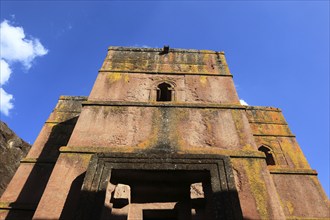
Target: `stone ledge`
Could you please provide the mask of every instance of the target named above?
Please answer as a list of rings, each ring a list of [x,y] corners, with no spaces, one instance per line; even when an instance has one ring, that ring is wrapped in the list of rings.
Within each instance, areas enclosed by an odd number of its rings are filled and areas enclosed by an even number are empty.
[[[50,121],[46,121],[44,124],[56,125],[61,123],[62,122]]]
[[[294,135],[290,134],[284,135],[282,135],[278,134],[280,135],[274,134],[253,134],[253,136],[263,136],[278,137],[297,137]]]
[[[140,71],[118,70],[101,69],[100,68],[99,73],[107,72],[124,73],[134,74],[135,73],[140,74],[138,73],[147,74],[157,74],[176,75],[197,75],[210,76],[214,76],[229,77],[233,78],[233,75],[228,74],[216,73],[198,72],[165,72],[151,71],[145,70],[147,71]]]
[[[82,101],[87,100],[88,96],[69,96],[61,95],[59,98],[59,100],[67,100]]]
[[[149,151],[154,149],[150,148],[141,148],[134,146],[124,146],[120,147],[116,146],[112,147],[102,147],[80,146],[62,146],[59,151],[62,153],[79,153],[84,154],[107,153],[119,153],[124,152],[129,153],[133,153],[150,154],[157,153],[157,151]],[[262,152],[249,150],[230,150],[216,149],[212,152],[210,151],[204,152],[210,155],[220,156],[218,155],[228,156],[232,158],[250,158],[265,159],[265,155]],[[180,155],[186,154],[193,155],[197,155],[198,153],[189,152],[187,149],[183,149],[183,151],[178,151],[171,154]],[[158,151],[163,153],[163,151]]]
[[[153,48],[129,47],[111,46],[109,47],[108,48],[108,52],[109,50],[116,51],[128,51],[145,52],[162,52],[163,50],[163,48]],[[172,48],[170,46],[169,52],[189,53],[194,53],[213,54],[224,54],[223,50],[219,52],[211,50],[202,50],[190,49]]]
[[[9,202],[0,202],[0,210],[22,210],[35,211],[37,207],[37,204],[25,203]]]
[[[271,174],[286,174],[293,175],[291,174],[302,175],[318,175],[317,171],[316,170],[308,169],[301,169],[287,168],[283,168],[269,167],[268,165],[268,168]]]
[[[75,114],[76,113],[81,113],[81,111],[73,111],[59,110],[55,108],[53,112],[51,113],[71,113]],[[87,99],[86,100],[87,102]]]
[[[62,121],[58,120],[59,121],[53,120],[48,120],[44,123],[47,124],[60,124],[64,125],[65,122],[65,125],[74,125],[77,123],[69,123],[66,121],[73,119],[78,116],[80,115],[76,115],[75,117],[69,118],[65,120]]]
[[[267,124],[282,125],[289,125],[287,123],[283,122],[273,122],[267,121],[269,122],[263,121],[259,121],[249,120],[249,123],[256,124]]]
[[[328,217],[306,217],[290,216],[286,216],[286,220],[329,220],[330,218]]]
[[[19,162],[24,163],[41,164],[39,163],[44,164],[54,164],[56,163],[56,159],[50,158],[25,158],[23,159]]]
[[[281,112],[283,111],[279,108],[274,107],[260,106],[246,106],[246,109],[249,110],[257,110],[270,111]]]
[[[245,109],[245,107],[239,104],[214,104],[210,103],[206,104],[202,103],[177,103],[173,102],[169,103],[161,102],[134,102],[114,101],[96,101],[91,100],[82,102],[83,107],[84,106],[131,106],[152,107],[162,107],[183,108],[207,108],[228,109]]]

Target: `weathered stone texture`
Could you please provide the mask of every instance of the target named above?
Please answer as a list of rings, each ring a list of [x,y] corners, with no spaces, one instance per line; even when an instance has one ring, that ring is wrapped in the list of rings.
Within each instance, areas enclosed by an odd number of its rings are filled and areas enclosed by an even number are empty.
[[[31,147],[30,145],[16,135],[4,122],[0,121],[0,196],[2,195],[8,184],[15,173],[19,165],[20,160],[25,157]]]
[[[312,216],[315,218],[319,218],[326,217],[329,212],[329,201],[326,195],[322,193],[323,190],[318,181],[316,175],[282,174],[275,174],[271,176],[273,180],[280,198],[281,204],[286,216],[297,216],[307,218]],[[310,202],[313,201],[313,204]]]
[[[80,155],[78,154],[64,154],[59,157],[52,173],[49,179],[49,182],[45,191],[39,203],[34,215],[34,219],[73,219],[73,210],[75,210],[80,196],[80,191],[82,183],[91,155],[85,154]]]
[[[268,167],[274,183],[282,207],[286,216],[292,218],[316,218],[329,217],[329,201],[322,188],[316,176],[316,171],[312,170],[298,144],[294,136],[291,132],[280,110],[275,108],[247,107],[247,113],[256,143],[258,147],[265,146],[270,149],[274,158],[276,165]]]
[[[210,76],[204,75],[175,75],[139,73],[104,72],[100,72],[97,78],[92,91],[88,99],[90,101],[131,101],[146,102],[155,101],[157,85],[164,81],[172,84],[175,88],[173,102],[184,103],[209,103],[238,104],[239,100],[231,77]]]
[[[217,74],[230,75],[227,65],[224,59],[223,53],[211,51],[191,50],[183,50],[177,49],[171,53],[163,53],[162,49],[138,48],[110,47],[106,58],[102,66],[101,71],[108,71],[106,70],[125,72],[161,73],[188,74]]]
[[[242,111],[219,109],[210,109],[180,108],[170,107],[166,108],[159,106],[149,107],[105,106],[96,107],[94,106],[86,106],[80,115],[85,119],[77,124],[69,142],[67,146],[106,147],[117,147],[124,146],[139,150],[139,147],[150,148],[165,146],[166,145],[174,149],[179,150],[185,147],[212,147],[224,149],[237,149],[247,145],[251,146],[255,146],[248,123]]]
[[[77,97],[61,96],[56,107],[44,125],[40,133],[26,157],[21,162],[21,164],[0,200],[0,212],[3,219],[20,219],[20,213],[24,213],[28,216],[32,216],[38,204],[47,184],[55,163],[59,155],[59,148],[67,143],[81,110],[81,102],[87,98],[85,97]],[[16,211],[16,207],[20,207]]]

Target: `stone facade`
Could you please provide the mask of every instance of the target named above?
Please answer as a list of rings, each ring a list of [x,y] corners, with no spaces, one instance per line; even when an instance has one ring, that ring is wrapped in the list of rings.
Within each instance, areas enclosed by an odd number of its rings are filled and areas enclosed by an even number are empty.
[[[5,219],[157,219],[329,219],[329,201],[318,180],[316,171],[311,169],[288,126],[279,108],[245,106],[241,105],[223,52],[196,50],[110,47],[89,97],[74,97],[62,96],[44,126],[26,158],[22,160],[19,168],[1,199],[0,218]]]

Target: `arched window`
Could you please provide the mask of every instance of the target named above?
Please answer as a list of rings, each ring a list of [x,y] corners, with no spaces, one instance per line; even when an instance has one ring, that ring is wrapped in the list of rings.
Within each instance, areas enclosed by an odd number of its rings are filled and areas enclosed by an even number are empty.
[[[155,100],[159,101],[163,101],[161,102],[167,101],[171,101],[172,99],[172,88],[170,84],[164,82],[164,83],[159,84],[157,87],[157,99]]]
[[[267,165],[275,165],[275,161],[272,153],[270,149],[264,146],[260,146],[258,150],[264,153],[266,157],[266,161]]]

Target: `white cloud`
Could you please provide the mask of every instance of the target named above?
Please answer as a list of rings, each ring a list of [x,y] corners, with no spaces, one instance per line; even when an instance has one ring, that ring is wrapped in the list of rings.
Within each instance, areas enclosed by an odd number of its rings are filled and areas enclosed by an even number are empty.
[[[240,104],[243,105],[248,106],[248,103],[246,102],[242,99],[240,99]]]
[[[4,88],[0,88],[0,107],[1,107],[0,109],[1,113],[2,113],[7,116],[9,115],[9,110],[11,110],[14,106],[12,102],[13,98],[13,95],[7,93],[2,89]]]
[[[0,85],[4,85],[9,79],[10,76],[12,72],[10,68],[8,63],[5,60],[1,59],[0,64]]]
[[[23,27],[16,27],[12,25],[5,19],[0,25],[0,40],[1,38],[0,51],[1,64],[0,73],[1,96],[0,105],[0,112],[8,116],[9,112],[14,106],[12,102],[14,98],[13,99],[13,95],[7,93],[2,87],[3,85],[7,83],[12,73],[11,65],[16,62],[17,63],[21,63],[27,70],[32,67],[33,61],[36,57],[46,55],[48,51],[40,42],[37,38],[30,37],[30,39],[26,38]]]
[[[30,68],[35,57],[45,55],[48,51],[43,46],[38,39],[34,38],[30,39],[26,39],[24,31],[22,27],[17,27],[11,26],[6,20],[1,23],[0,27],[1,33],[1,58],[9,62],[20,62],[28,69]]]

